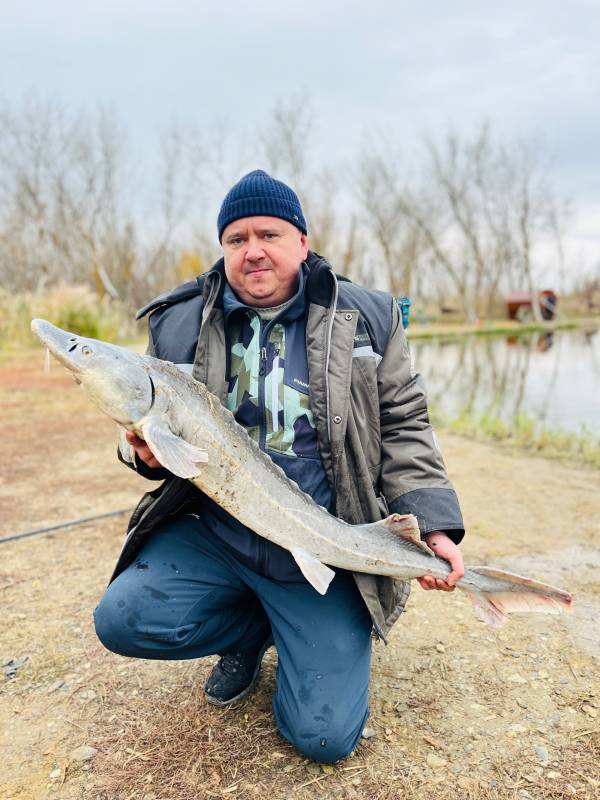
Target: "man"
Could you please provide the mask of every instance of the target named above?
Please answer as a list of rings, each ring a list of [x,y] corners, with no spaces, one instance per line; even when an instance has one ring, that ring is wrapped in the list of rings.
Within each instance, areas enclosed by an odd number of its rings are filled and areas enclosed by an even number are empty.
[[[186,368],[226,404],[263,450],[318,503],[352,524],[376,520],[392,511],[416,514],[425,541],[453,567],[447,583],[426,575],[420,581],[424,588],[450,591],[464,570],[457,544],[464,534],[460,511],[428,421],[426,403],[420,381],[413,372],[397,306],[390,294],[366,290],[336,276],[327,261],[308,249],[306,224],[297,195],[286,185],[257,170],[242,178],[227,194],[219,214],[218,231],[225,255],[209,272],[148,304],[137,316],[149,315],[150,353]],[[277,728],[299,751],[316,760],[332,763],[355,748],[368,715],[368,682],[372,631],[383,639],[405,604],[409,585],[387,578],[339,571],[323,597],[306,582],[288,551],[253,534],[189,483],[165,471],[142,440],[128,433],[139,473],[166,483],[143,498],[130,521],[128,537],[107,592],[95,612],[96,630],[105,647],[124,655],[146,658],[175,659],[221,655],[204,688],[208,702],[225,706],[247,695],[256,682],[264,652],[274,641],[279,659],[273,707]]]

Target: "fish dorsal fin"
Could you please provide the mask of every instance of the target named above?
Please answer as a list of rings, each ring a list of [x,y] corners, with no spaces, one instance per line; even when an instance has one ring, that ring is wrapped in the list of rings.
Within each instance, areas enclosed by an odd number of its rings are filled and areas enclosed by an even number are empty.
[[[305,578],[321,595],[325,594],[331,581],[335,575],[335,571],[325,565],[314,556],[302,548],[298,547],[292,547],[291,553]]]
[[[194,478],[199,474],[198,463],[205,463],[209,460],[207,452],[192,445],[174,434],[166,424],[155,417],[148,417],[141,422],[139,426],[143,437],[153,454],[163,467],[181,478]]]
[[[413,545],[423,552],[427,554],[435,557],[435,553],[420,537],[420,533],[418,523],[416,517],[412,514],[400,514],[394,513],[386,518],[371,524],[363,526],[365,529],[369,528],[373,529],[379,527],[383,527],[392,533],[396,536]]]

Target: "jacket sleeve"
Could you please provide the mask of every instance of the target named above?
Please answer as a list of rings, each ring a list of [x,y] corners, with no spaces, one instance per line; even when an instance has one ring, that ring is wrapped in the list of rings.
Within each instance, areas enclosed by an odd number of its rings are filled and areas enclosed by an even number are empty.
[[[442,456],[429,420],[425,390],[420,376],[413,371],[409,349],[396,302],[392,299],[392,326],[390,338],[378,369],[382,450],[381,489],[392,512],[404,514],[411,513],[416,515],[422,535],[435,530],[443,530],[457,545],[464,537],[464,526],[457,496],[447,476]]]
[[[120,448],[117,448],[117,455],[119,460],[128,467],[132,469],[145,478],[151,480],[163,480],[172,477],[172,473],[168,470],[162,467],[153,468],[148,466],[143,462],[139,458],[136,453],[134,459],[134,464],[125,459],[122,454]]]

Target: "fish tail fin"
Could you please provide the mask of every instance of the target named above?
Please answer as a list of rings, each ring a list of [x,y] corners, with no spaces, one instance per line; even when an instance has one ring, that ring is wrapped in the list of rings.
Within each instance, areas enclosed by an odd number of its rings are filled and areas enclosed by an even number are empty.
[[[506,622],[508,614],[516,612],[533,612],[558,614],[570,611],[572,607],[572,595],[564,590],[537,581],[489,567],[469,567],[466,575],[482,578],[481,587],[474,585],[471,580],[457,583],[458,587],[464,590],[472,603],[477,616],[493,627],[500,627]]]

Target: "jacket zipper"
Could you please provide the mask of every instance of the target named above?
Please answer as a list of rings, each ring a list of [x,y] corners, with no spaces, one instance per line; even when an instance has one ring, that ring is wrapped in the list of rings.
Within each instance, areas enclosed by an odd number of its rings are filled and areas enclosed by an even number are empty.
[[[260,352],[258,388],[258,397],[260,417],[259,428],[259,446],[262,450],[266,450],[266,423],[265,400],[265,379],[267,367],[267,346],[262,345],[263,335],[263,325],[262,318],[260,318],[259,340],[260,348]],[[264,575],[266,570],[266,548],[264,540],[257,535],[258,551],[257,565],[259,574]]]
[[[269,342],[268,337],[269,325],[263,326],[263,320],[259,317],[260,321],[259,338],[260,349],[259,354],[258,387],[259,425],[259,446],[261,450],[266,451],[267,424],[266,419],[266,400],[265,395],[267,366],[268,360],[268,348]],[[257,535],[258,545],[258,552],[257,565],[259,574],[266,575],[267,563],[267,546],[265,540],[261,537]]]
[[[271,376],[271,402],[272,424],[272,429],[273,433],[278,432],[279,426],[278,415],[279,411],[278,407],[279,403],[279,383],[278,379],[279,369],[279,348],[275,348]]]
[[[268,358],[269,336],[271,326],[269,322],[263,329],[263,320],[259,317],[260,322],[259,335],[259,340],[260,348],[259,352],[258,389],[259,427],[259,446],[264,452],[266,449],[266,434],[267,436],[265,387]]]
[[[259,375],[264,378],[266,373],[267,355],[267,347],[261,347],[261,357],[260,362]]]
[[[265,378],[267,366],[267,346],[260,346],[260,358],[258,376],[258,388],[259,424],[259,446],[261,450],[266,450],[266,423],[265,400]],[[261,323],[261,340],[262,338],[262,321]]]
[[[330,401],[329,372],[329,365],[333,327],[337,305],[338,295],[338,284],[336,276],[332,272],[334,283],[334,291],[330,308],[330,318],[328,322],[326,343],[325,362],[325,376],[326,398],[326,411],[327,429],[330,447],[331,447]]]
[[[273,358],[271,374],[271,398],[266,398],[266,374],[268,358],[268,347],[261,347],[260,351],[259,382],[259,406],[261,417],[259,436],[261,449],[266,450],[267,423],[266,412],[267,404],[269,404],[272,416],[272,432],[275,433],[279,430],[278,410],[279,400],[279,386],[278,377],[280,348],[273,348]]]

